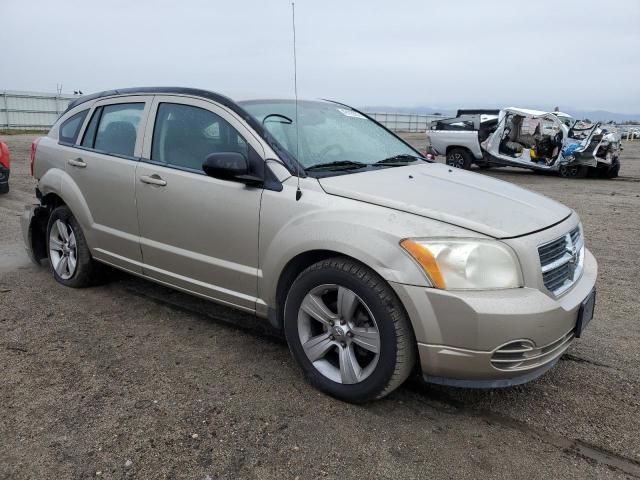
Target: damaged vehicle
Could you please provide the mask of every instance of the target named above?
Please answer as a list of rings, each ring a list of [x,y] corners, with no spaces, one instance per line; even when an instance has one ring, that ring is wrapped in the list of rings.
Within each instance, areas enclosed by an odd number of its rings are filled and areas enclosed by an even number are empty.
[[[27,251],[38,264],[47,265],[60,288],[96,285],[106,264],[160,284],[233,308],[264,320],[283,333],[293,356],[313,386],[344,401],[361,402],[385,397],[416,371],[428,382],[461,387],[504,387],[531,381],[551,369],[593,318],[597,262],[586,246],[583,227],[577,212],[553,200],[502,181],[428,161],[417,150],[365,114],[346,105],[327,101],[261,100],[238,102],[210,91],[170,87],[150,87],[107,91],[75,99],[47,134],[34,143],[31,159],[38,203],[27,207],[21,221]]]
[[[9,182],[11,162],[11,158],[10,151],[6,143],[0,141],[0,194],[3,194],[9,192]]]
[[[474,163],[483,168],[494,166],[504,166],[521,167],[543,172],[555,172],[564,177],[581,178],[591,174],[605,178],[617,178],[620,167],[620,141],[615,132],[609,132],[601,128],[600,124],[587,124],[561,112],[547,112],[517,108],[507,108],[500,111],[496,118],[487,115],[463,116],[438,122],[427,131],[429,147],[427,151],[446,155],[448,165],[468,169]]]

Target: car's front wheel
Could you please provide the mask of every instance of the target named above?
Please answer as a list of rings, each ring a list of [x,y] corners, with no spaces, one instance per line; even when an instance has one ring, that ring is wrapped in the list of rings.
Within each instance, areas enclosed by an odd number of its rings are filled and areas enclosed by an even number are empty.
[[[285,334],[292,354],[312,384],[325,393],[349,402],[365,402],[383,397],[403,383],[412,370],[415,360],[415,339],[404,309],[387,283],[370,269],[350,259],[337,257],[319,262],[304,270],[295,281],[288,294],[285,305]]]
[[[77,288],[87,287],[96,283],[100,276],[100,266],[92,259],[90,251],[83,233],[77,221],[67,206],[61,206],[54,209],[50,215],[47,227],[47,250],[51,268],[55,279],[64,285]]]

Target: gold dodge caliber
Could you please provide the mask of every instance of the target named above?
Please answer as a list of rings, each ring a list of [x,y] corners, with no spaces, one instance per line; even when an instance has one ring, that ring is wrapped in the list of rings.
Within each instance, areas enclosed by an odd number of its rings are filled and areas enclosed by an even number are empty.
[[[22,221],[27,250],[38,264],[48,260],[55,279],[65,286],[82,287],[96,283],[103,263],[192,294],[257,315],[284,331],[290,351],[314,386],[345,401],[360,402],[381,398],[396,388],[418,368],[427,382],[466,387],[502,387],[530,381],[552,367],[593,317],[597,263],[585,246],[582,226],[576,212],[545,197],[495,179],[427,161],[421,154],[375,121],[347,105],[321,101],[263,100],[236,102],[213,92],[182,88],[137,88],[102,92],[75,100],[47,134],[32,144],[31,160],[40,204],[28,207]]]

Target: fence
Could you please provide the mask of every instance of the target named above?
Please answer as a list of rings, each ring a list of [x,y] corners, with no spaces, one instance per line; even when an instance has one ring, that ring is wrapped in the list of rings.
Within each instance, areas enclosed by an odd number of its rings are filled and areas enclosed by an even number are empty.
[[[429,122],[446,117],[438,115],[415,114],[399,113],[371,112],[365,112],[371,117],[392,131],[401,132],[424,132],[427,130]]]
[[[49,129],[67,106],[70,101],[77,97],[73,95],[15,91],[0,91],[0,129]],[[436,115],[401,113],[377,112],[367,112],[367,114],[391,130],[398,132],[426,132],[429,122],[437,119],[446,118],[446,116]],[[636,139],[640,138],[640,128],[636,125],[617,126],[623,138]]]
[[[32,92],[10,91],[0,91],[0,129],[49,129],[60,115],[67,107],[68,103],[76,97],[72,95]]]

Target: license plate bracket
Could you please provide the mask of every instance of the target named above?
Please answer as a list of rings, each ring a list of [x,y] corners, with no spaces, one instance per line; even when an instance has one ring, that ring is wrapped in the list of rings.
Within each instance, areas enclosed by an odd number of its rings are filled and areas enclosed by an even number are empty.
[[[596,297],[596,292],[595,287],[586,298],[582,302],[579,309],[575,330],[575,337],[580,338],[583,332],[592,319],[594,314],[595,303]]]

